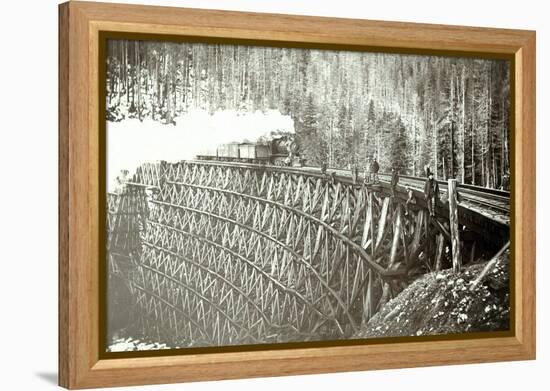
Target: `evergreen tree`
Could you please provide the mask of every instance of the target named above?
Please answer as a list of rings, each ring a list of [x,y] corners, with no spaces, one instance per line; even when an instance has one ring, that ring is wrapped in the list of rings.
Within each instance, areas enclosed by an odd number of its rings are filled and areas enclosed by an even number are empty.
[[[172,125],[176,118],[193,109],[203,109],[211,113],[220,110],[255,111],[278,110],[294,119],[298,148],[312,165],[325,162],[334,167],[346,168],[350,165],[364,165],[368,156],[378,156],[383,171],[397,164],[413,174],[421,175],[424,166],[429,165],[438,177],[455,177],[464,182],[498,188],[510,169],[510,134],[509,130],[510,84],[510,65],[509,61],[375,53],[186,43],[170,43],[143,41],[110,40],[107,49],[106,77],[106,112],[108,121],[121,121],[128,118],[149,119]]]
[[[326,149],[319,130],[318,121],[318,115],[316,107],[314,103],[312,95],[309,95],[304,106],[302,115],[299,120],[295,122],[297,141],[303,156],[309,164],[319,165],[326,161]]]

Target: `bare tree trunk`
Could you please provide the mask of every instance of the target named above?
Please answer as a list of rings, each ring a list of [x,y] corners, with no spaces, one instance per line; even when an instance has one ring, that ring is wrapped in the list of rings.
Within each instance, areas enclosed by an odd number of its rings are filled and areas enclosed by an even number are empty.
[[[475,158],[475,133],[473,123],[471,123],[471,163],[472,167],[471,168],[472,178],[471,182],[474,186],[475,184],[476,174],[475,169],[476,165]]]
[[[454,140],[455,127],[455,123],[453,120],[450,125],[450,151],[451,149],[450,158],[450,172],[449,177],[451,178],[455,178],[454,163],[454,147],[455,149]]]
[[[506,152],[505,154],[506,146],[506,130],[508,127],[507,121],[507,117],[505,107],[506,98],[504,94],[502,94],[501,99],[501,116],[500,139],[500,184],[502,188],[504,175],[506,174]]]
[[[414,96],[413,107],[413,157],[414,155],[413,162],[413,176],[417,176],[417,158],[418,154],[417,147],[417,138],[416,117],[416,112],[417,108],[416,101],[416,95]]]
[[[463,65],[462,72],[462,120],[461,124],[462,144],[462,158],[461,179],[461,183],[465,183],[465,177],[466,167],[465,163],[466,157],[466,140],[465,136],[466,132],[465,130],[466,126],[466,117],[465,113],[466,101],[466,93],[465,95],[466,85],[465,81],[466,77],[465,70],[465,65]]]
[[[460,272],[462,265],[461,244],[459,230],[458,218],[457,185],[456,179],[448,179],[448,193],[449,215],[452,250],[452,256],[453,272],[456,273]]]
[[[454,153],[455,155],[454,146],[454,138],[455,116],[456,118],[455,109],[455,97],[456,93],[455,88],[455,67],[453,64],[452,68],[451,77],[450,84],[451,82],[450,89],[451,110],[450,133],[450,166],[449,164],[450,172],[450,177],[455,178],[454,167]]]
[[[436,127],[434,121],[433,112],[433,108],[432,110],[431,115],[432,135],[433,143],[433,147],[434,165],[435,163],[434,171],[434,175],[437,180],[438,177],[438,158],[437,137],[437,132]]]
[[[471,182],[474,186],[476,183],[476,169],[475,146],[475,130],[477,125],[476,120],[476,99],[475,78],[472,82],[472,90],[470,104],[471,121],[470,122],[471,147],[471,173],[472,179],[471,177]]]
[[[136,109],[138,118],[141,122],[142,121],[141,98],[141,69],[140,52],[140,48],[139,41],[135,41],[135,51],[136,73],[136,80],[135,84],[137,85],[137,105]]]
[[[123,70],[120,61],[119,62],[118,66],[119,64],[117,83],[117,105],[121,104],[122,87],[122,83],[123,73],[122,75]],[[122,49],[123,41],[120,41],[118,47],[119,55],[121,59],[122,57]]]
[[[128,41],[124,41],[124,49],[123,66],[124,72],[125,88],[126,104],[128,107],[129,103],[129,88],[130,84],[128,70]]]
[[[171,88],[171,80],[170,80],[172,72],[169,72],[169,68],[170,56],[168,52],[167,44],[164,45],[165,50],[164,63],[164,85],[165,83],[164,92],[164,97],[166,104],[166,123],[172,123],[172,109],[171,98],[172,93]]]
[[[477,278],[470,283],[469,291],[474,291],[494,267],[502,255],[510,246],[510,241],[508,241],[490,261],[486,265],[477,277]]]
[[[493,154],[492,141],[492,128],[491,124],[492,120],[492,70],[491,65],[489,65],[488,86],[488,98],[487,121],[488,121],[487,128],[487,135],[488,153]],[[490,161],[488,156],[486,160],[487,164],[487,184],[490,188],[492,186],[491,173],[491,168]]]

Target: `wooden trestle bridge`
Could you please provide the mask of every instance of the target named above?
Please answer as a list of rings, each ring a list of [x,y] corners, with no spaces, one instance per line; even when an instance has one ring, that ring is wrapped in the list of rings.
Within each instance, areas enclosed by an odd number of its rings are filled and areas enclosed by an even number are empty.
[[[393,196],[389,185],[383,181],[372,186],[342,172],[328,176],[313,168],[294,168],[202,161],[172,163],[161,162],[142,165],[120,193],[108,195],[108,241],[107,245],[109,281],[124,281],[132,301],[130,312],[134,326],[145,334],[176,347],[242,344],[348,338],[375,314],[383,304],[400,292],[418,274],[445,267],[444,247],[452,241],[448,203],[444,200],[438,205],[436,217],[429,217],[423,196],[409,177],[401,180],[411,186],[415,201],[410,203],[410,195],[401,184]],[[463,196],[458,208],[461,257],[467,261],[488,242],[495,248],[507,241],[509,234],[509,212],[502,208],[497,219],[468,203],[468,193],[459,189]],[[482,192],[473,198],[490,201],[490,193]]]

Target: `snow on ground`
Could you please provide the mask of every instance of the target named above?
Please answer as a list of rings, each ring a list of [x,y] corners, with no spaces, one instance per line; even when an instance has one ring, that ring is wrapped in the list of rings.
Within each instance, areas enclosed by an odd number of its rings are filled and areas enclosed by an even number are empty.
[[[294,132],[294,127],[292,119],[275,110],[270,110],[264,113],[259,111],[247,113],[242,113],[232,110],[220,111],[211,115],[206,111],[197,109],[175,119],[176,125],[167,125],[148,119],[141,122],[137,119],[129,119],[118,122],[107,122],[107,190],[111,192],[115,185],[115,179],[123,168],[131,173],[143,162],[160,160],[175,161],[194,159],[196,155],[209,150],[214,150],[219,144],[236,141],[240,142],[245,140],[254,141],[263,136],[268,136],[274,131]]]
[[[149,342],[140,341],[139,339],[125,338],[119,338],[114,340],[112,344],[107,348],[107,351],[112,352],[137,351],[149,350],[153,350],[170,349],[166,344],[154,342],[148,343]]]

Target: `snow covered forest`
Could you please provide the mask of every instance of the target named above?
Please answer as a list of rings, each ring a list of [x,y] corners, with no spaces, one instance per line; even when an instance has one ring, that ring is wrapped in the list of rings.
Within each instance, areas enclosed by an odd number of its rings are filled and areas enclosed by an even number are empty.
[[[243,112],[277,110],[292,118],[299,150],[309,166],[325,163],[334,168],[366,167],[368,157],[377,157],[383,172],[397,166],[402,174],[421,176],[426,165],[430,166],[438,178],[457,178],[460,182],[497,188],[501,187],[510,167],[509,148],[510,67],[508,61],[465,58],[248,46],[113,40],[108,45],[107,72],[107,120],[113,122],[129,119],[150,119],[171,126],[177,116],[198,108],[212,113],[224,110]]]

